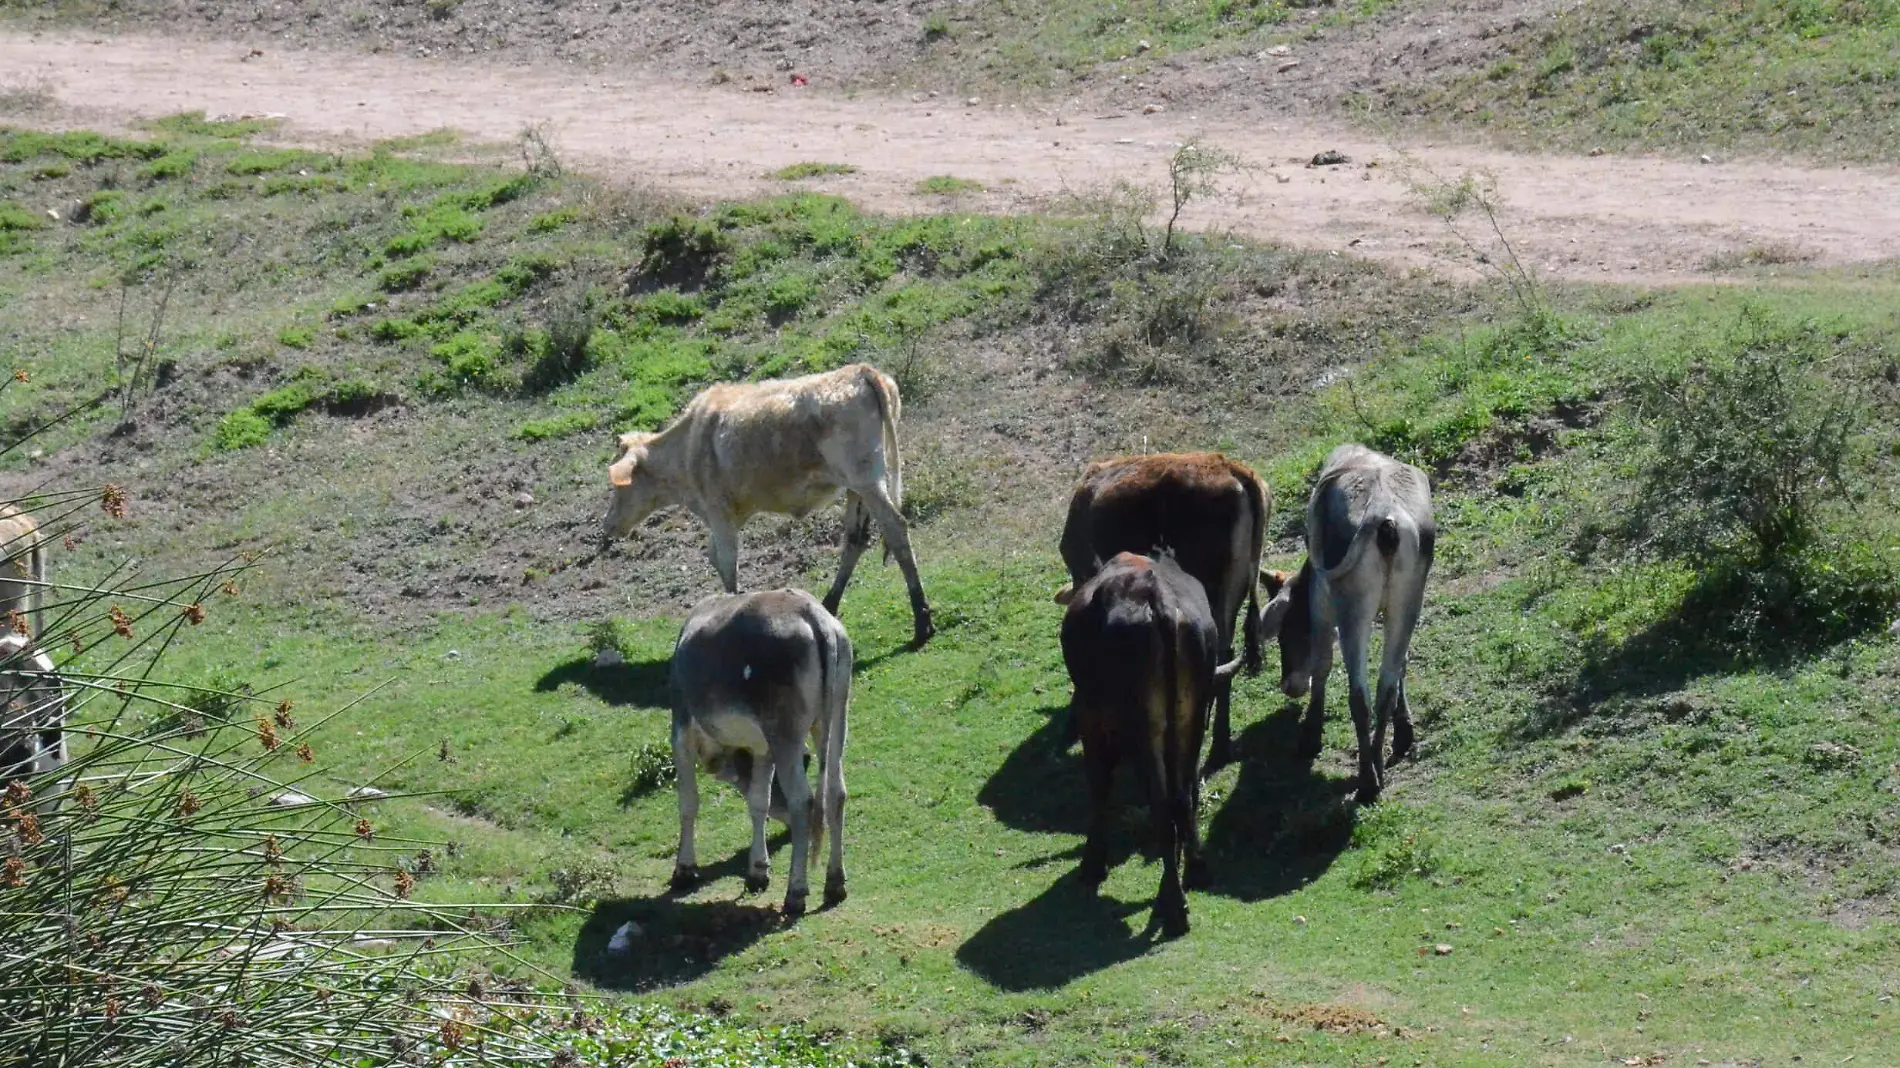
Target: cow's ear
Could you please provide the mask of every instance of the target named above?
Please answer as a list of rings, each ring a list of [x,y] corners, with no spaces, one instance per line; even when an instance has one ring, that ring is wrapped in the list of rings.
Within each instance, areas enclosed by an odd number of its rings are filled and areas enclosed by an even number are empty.
[[[615,487],[626,487],[631,485],[633,480],[633,474],[639,458],[638,451],[627,451],[609,467],[609,482]]]
[[[1066,584],[1055,593],[1054,602],[1058,605],[1067,606],[1072,601],[1074,594],[1074,588],[1072,584]]]

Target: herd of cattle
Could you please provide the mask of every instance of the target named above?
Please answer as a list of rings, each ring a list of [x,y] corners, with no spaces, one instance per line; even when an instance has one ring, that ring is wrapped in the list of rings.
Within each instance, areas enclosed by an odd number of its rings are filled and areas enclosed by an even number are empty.
[[[1385,779],[1385,727],[1392,725],[1391,761],[1410,753],[1415,740],[1404,684],[1407,649],[1419,616],[1435,538],[1428,480],[1418,469],[1352,444],[1327,458],[1307,506],[1305,564],[1294,574],[1260,567],[1272,495],[1252,470],[1216,454],[1141,455],[1089,465],[1074,492],[1059,545],[1072,582],[1055,596],[1066,608],[1059,639],[1074,690],[1067,735],[1081,740],[1093,813],[1082,861],[1083,878],[1097,886],[1107,875],[1107,812],[1115,768],[1125,760],[1144,787],[1165,865],[1155,921],[1171,937],[1188,928],[1184,888],[1205,879],[1197,819],[1201,775],[1231,760],[1230,680],[1242,666],[1258,671],[1265,641],[1279,638],[1284,693],[1310,697],[1301,732],[1301,757],[1317,757],[1335,638],[1343,654],[1358,745],[1358,801],[1375,802]],[[862,364],[796,379],[714,386],[697,395],[666,430],[620,436],[603,534],[620,538],[662,506],[684,506],[709,528],[712,558],[726,591],[695,606],[672,655],[673,727],[681,829],[673,885],[684,889],[697,881],[698,769],[734,784],[746,798],[754,830],[746,886],[756,893],[769,885],[768,818],[789,826],[793,857],[783,912],[796,916],[806,908],[808,859],[830,833],[824,901],[844,899],[843,827],[846,718],[854,661],[851,641],[837,615],[845,588],[876,527],[904,572],[919,647],[935,630],[903,517],[898,388],[886,374]],[[42,540],[30,518],[8,507],[0,515],[0,616],[12,624],[0,643],[0,779],[55,774],[65,760],[62,691],[52,664],[34,643],[48,586]],[[755,513],[807,515],[844,495],[844,541],[838,574],[822,603],[801,590],[738,593],[739,531]],[[1366,671],[1372,624],[1383,613],[1387,635],[1376,694],[1368,690]],[[814,794],[807,773],[814,749],[820,763],[820,789]],[[1199,766],[1211,714],[1213,735],[1206,767]]]

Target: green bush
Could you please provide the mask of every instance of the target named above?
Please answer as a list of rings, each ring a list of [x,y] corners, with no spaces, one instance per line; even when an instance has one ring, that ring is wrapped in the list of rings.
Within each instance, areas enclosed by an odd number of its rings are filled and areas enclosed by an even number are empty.
[[[432,347],[431,355],[446,366],[452,381],[457,384],[484,387],[492,385],[500,375],[501,355],[499,347],[493,339],[483,334],[471,331],[463,331]]]
[[[377,289],[387,293],[396,293],[413,289],[421,283],[435,267],[434,256],[419,255],[400,260],[384,269],[377,278]]]
[[[280,331],[278,338],[279,343],[289,348],[302,350],[310,348],[314,341],[314,331],[309,326],[289,326]]]
[[[274,426],[270,421],[247,408],[229,413],[221,420],[215,432],[212,442],[213,450],[220,452],[228,452],[263,444],[268,440]]]
[[[197,151],[192,149],[175,149],[139,169],[136,175],[143,181],[149,183],[189,177],[194,170],[198,156]]]
[[[591,413],[580,413],[576,412],[528,422],[521,425],[513,434],[516,439],[531,442],[552,440],[595,429],[599,423],[598,417]]]
[[[599,319],[591,293],[578,286],[551,302],[538,348],[523,378],[523,389],[535,393],[544,392],[577,378],[593,367],[594,353],[591,343]]]

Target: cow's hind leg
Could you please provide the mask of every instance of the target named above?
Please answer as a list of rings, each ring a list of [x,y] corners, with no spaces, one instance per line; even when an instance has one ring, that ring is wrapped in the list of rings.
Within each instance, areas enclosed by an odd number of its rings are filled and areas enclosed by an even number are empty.
[[[885,486],[880,483],[867,488],[862,498],[881,528],[883,536],[897,558],[907,585],[914,623],[913,644],[921,646],[934,634],[934,624],[914,557],[906,523]]]
[[[782,911],[789,918],[805,913],[808,894],[808,866],[813,828],[812,821],[813,796],[803,761],[804,747],[802,740],[794,739],[776,747],[773,756],[778,781],[786,799],[787,818],[792,846],[791,869]]]
[[[824,820],[829,824],[830,846],[823,902],[828,906],[835,905],[845,900],[847,894],[843,852],[844,830],[844,810],[847,798],[847,791],[842,770],[843,745],[840,740],[834,753],[828,746],[822,781],[823,802],[822,809]]]
[[[1383,781],[1383,756],[1373,730],[1371,702],[1366,677],[1372,620],[1370,611],[1354,611],[1340,620],[1339,631],[1340,650],[1348,676],[1349,700],[1357,740],[1359,781],[1356,798],[1359,804],[1372,804],[1378,800]]]
[[[1165,937],[1173,938],[1186,934],[1189,929],[1187,904],[1181,879],[1180,860],[1182,845],[1178,831],[1181,806],[1177,797],[1172,797],[1158,778],[1149,794],[1154,826],[1164,863],[1162,883],[1153,910]]]
[[[697,784],[697,766],[683,731],[676,729],[673,734],[673,749],[676,766],[676,786],[680,819],[680,839],[675,868],[670,885],[673,890],[682,891],[692,888],[698,881],[695,835],[695,828],[700,799]]]
[[[827,611],[836,616],[846,589],[860,558],[870,545],[874,519],[861,496],[853,490],[845,493],[844,538],[838,572],[833,585],[822,601]]]
[[[1230,718],[1232,678],[1216,681],[1217,690],[1212,732],[1213,740],[1202,774],[1209,774],[1231,763],[1233,759]],[[1231,660],[1231,649],[1226,657]]]
[[[765,891],[770,886],[770,862],[767,844],[767,829],[774,776],[774,763],[764,754],[748,754],[751,758],[750,776],[742,780],[747,784],[745,792],[753,828],[753,836],[745,885],[746,891],[756,893]]]
[[[1385,642],[1379,682],[1378,714],[1382,723],[1390,715],[1393,729],[1390,762],[1395,763],[1412,754],[1415,746],[1415,735],[1405,688],[1409,648],[1422,609],[1423,573],[1418,579],[1404,585],[1394,582],[1385,610]]]

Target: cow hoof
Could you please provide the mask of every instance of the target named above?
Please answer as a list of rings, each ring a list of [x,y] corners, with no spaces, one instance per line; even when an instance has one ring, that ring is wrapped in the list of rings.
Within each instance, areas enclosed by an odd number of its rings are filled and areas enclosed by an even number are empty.
[[[912,646],[921,647],[926,644],[935,633],[934,623],[929,615],[925,614],[918,619],[914,627]]]
[[[1375,805],[1379,800],[1381,793],[1381,785],[1375,780],[1370,782],[1363,783],[1358,789],[1355,795],[1356,804],[1363,806]]]
[[[675,892],[683,892],[691,890],[697,885],[699,880],[697,867],[693,866],[676,866],[675,870],[669,883],[669,889]]]
[[[1196,858],[1186,863],[1184,885],[1189,889],[1199,890],[1208,888],[1211,884],[1211,877],[1207,863],[1204,858]]]
[[[768,889],[770,884],[770,875],[765,873],[748,873],[744,881],[745,890],[750,893],[760,893]]]
[[[1408,726],[1395,727],[1391,755],[1389,763],[1396,763],[1412,755],[1415,749],[1415,740],[1413,732]]]
[[[840,601],[839,597],[828,596],[823,599],[821,603],[826,612],[836,617],[839,611]]]
[[[1321,741],[1317,739],[1302,739],[1296,751],[1297,758],[1302,761],[1309,762],[1317,760],[1321,755],[1323,747]]]
[[[788,918],[794,918],[802,916],[806,912],[807,904],[807,893],[803,891],[788,892],[781,909],[782,915]]]
[[[833,907],[845,901],[848,895],[844,877],[841,875],[836,877],[828,876],[825,883],[823,900],[825,907]]]
[[[1162,915],[1160,924],[1163,937],[1171,939],[1184,936],[1190,931],[1190,925],[1186,910],[1171,911]]]

